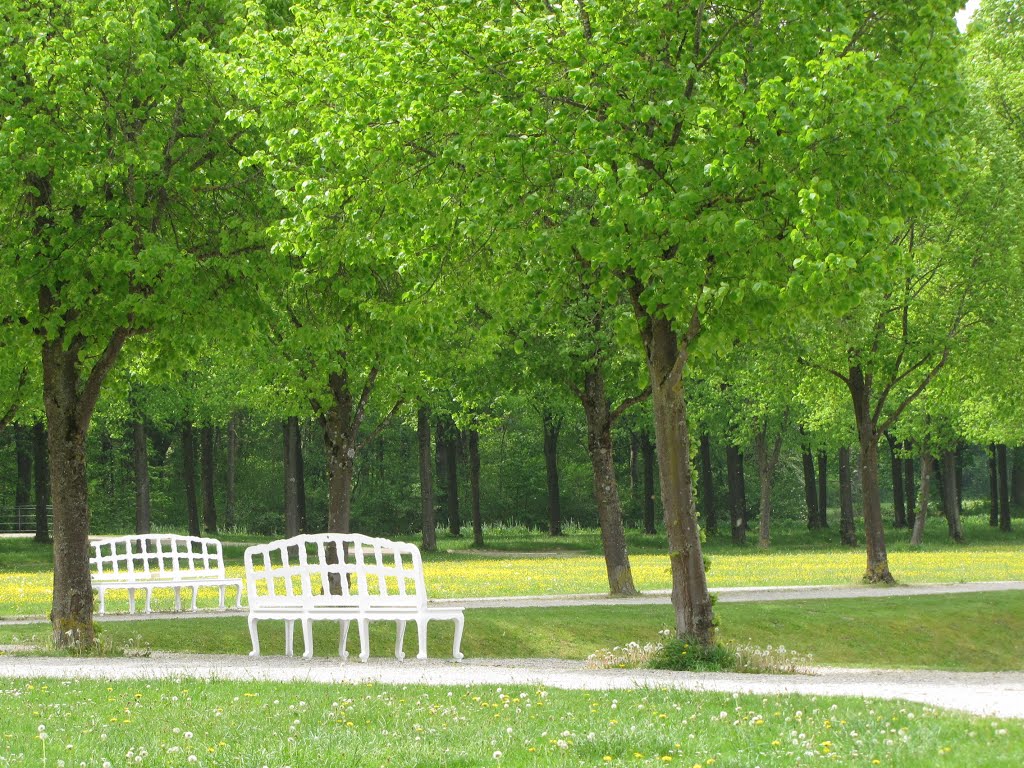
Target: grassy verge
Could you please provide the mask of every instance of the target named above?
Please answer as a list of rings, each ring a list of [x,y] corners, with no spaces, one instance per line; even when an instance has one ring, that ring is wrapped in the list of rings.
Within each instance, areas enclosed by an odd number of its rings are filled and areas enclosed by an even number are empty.
[[[1024,763],[1024,724],[949,714],[909,703],[791,696],[761,697],[655,691],[579,692],[526,688],[440,688],[178,681],[108,682],[0,681],[0,692],[9,703],[0,709],[0,762],[21,765],[135,764],[163,766],[273,766],[372,765],[461,766],[497,765],[524,766],[680,765],[685,766],[785,766],[825,758],[830,765],[932,766],[937,765],[1018,766]]]
[[[721,639],[728,643],[763,647],[780,646],[811,657],[812,664],[859,667],[920,668],[973,671],[1024,670],[1024,593],[989,593],[984,594],[803,601],[718,605]],[[669,606],[589,606],[569,608],[482,609],[468,610],[463,648],[467,656],[482,658],[522,657],[584,659],[595,651],[634,642],[657,642],[659,630],[671,626],[672,614]],[[220,617],[214,618],[101,623],[104,644],[115,650],[126,647],[192,653],[246,653],[251,648],[244,617]],[[48,624],[0,627],[0,644],[46,644]],[[315,655],[331,657],[337,653],[338,627],[328,621],[314,626]],[[268,655],[282,654],[284,645],[282,622],[260,622],[261,649]],[[429,653],[441,658],[451,655],[451,622],[431,623]],[[373,656],[390,656],[395,641],[392,623],[373,624],[371,642]],[[406,636],[406,653],[415,654],[415,632]],[[349,639],[351,652],[355,652],[358,642],[354,630]],[[297,631],[296,648],[302,648]]]

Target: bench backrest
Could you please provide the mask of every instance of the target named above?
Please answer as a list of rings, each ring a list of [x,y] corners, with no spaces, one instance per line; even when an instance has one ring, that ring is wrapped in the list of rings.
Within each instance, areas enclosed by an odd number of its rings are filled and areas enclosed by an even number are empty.
[[[425,607],[427,599],[420,553],[416,545],[357,534],[314,534],[297,536],[247,548],[244,554],[249,605],[253,607],[285,603],[309,608],[324,607]]]
[[[221,543],[216,539],[159,534],[103,538],[90,543],[94,553],[90,559],[93,570],[92,581],[101,581],[198,579],[203,578],[224,578],[225,574]]]

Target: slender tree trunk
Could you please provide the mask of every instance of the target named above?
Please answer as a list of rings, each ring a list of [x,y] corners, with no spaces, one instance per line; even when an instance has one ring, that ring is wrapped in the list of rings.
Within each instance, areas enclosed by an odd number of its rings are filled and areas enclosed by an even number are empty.
[[[690,444],[683,379],[685,373],[687,349],[679,340],[666,320],[653,317],[644,309],[639,298],[641,288],[632,285],[632,299],[645,347],[652,390],[652,399],[659,472],[672,578],[672,601],[677,635],[691,637],[705,646],[714,643],[714,619],[711,599],[708,591],[699,529],[694,501],[690,457]]]
[[[436,551],[436,531],[431,453],[430,407],[422,406],[418,409],[417,420],[417,431],[419,454],[419,470],[422,525],[422,549],[429,552]]]
[[[47,444],[47,434],[43,423],[37,423],[32,427],[33,449],[34,497],[35,505],[35,532],[34,541],[41,543],[50,543],[48,514],[50,481],[48,467]]]
[[[297,419],[290,417],[282,421],[284,484],[284,511],[285,535],[289,538],[297,535],[300,531],[298,515],[298,493],[296,435]]]
[[[960,516],[960,506],[956,486],[956,465],[957,457],[954,449],[943,453],[942,457],[943,467],[943,494],[945,498],[945,510],[950,538],[960,544],[963,540],[963,535]]]
[[[549,527],[549,536],[562,536],[562,531],[560,496],[560,484],[557,459],[558,440],[562,423],[561,417],[556,417],[549,411],[545,409],[542,416],[543,428],[543,445],[545,461],[547,486],[547,507]]]
[[[32,471],[32,441],[30,428],[20,425],[14,425],[13,430],[14,434],[16,469],[16,477],[14,501],[17,517],[28,510],[31,499],[33,478]]]
[[[237,413],[232,415],[228,425],[228,440],[226,462],[226,492],[225,525],[228,530],[234,529],[236,524],[236,510],[237,504],[236,481],[239,446],[238,432],[240,418]]]
[[[919,505],[915,520],[910,545],[916,547],[921,545],[923,538],[923,532],[928,510],[930,487],[930,480],[933,468],[933,457],[927,451],[922,454],[919,496]]]
[[[434,439],[435,445],[435,503],[436,516],[447,516],[448,504],[448,488],[447,451],[445,447],[445,420],[439,417],[435,421]]]
[[[817,479],[818,485],[817,504],[819,528],[828,528],[827,513],[827,453],[824,451],[819,451],[817,459],[817,465],[818,475]]]
[[[727,444],[726,451],[728,484],[729,488],[731,540],[735,544],[744,544],[746,539],[746,528],[744,524],[744,478],[740,460],[740,448],[731,444]]]
[[[958,515],[962,514],[963,504],[963,465],[965,445],[961,443],[958,443],[955,450],[955,492]]]
[[[903,480],[903,469],[901,461],[897,453],[897,442],[890,434],[886,433],[885,438],[890,449],[892,476],[894,516],[894,527],[903,528],[907,526],[907,511]]]
[[[999,523],[1000,512],[999,495],[997,447],[995,443],[992,443],[989,448],[989,456],[990,498],[991,502],[990,506],[989,525],[992,527],[997,527]]]
[[[203,504],[203,523],[206,534],[217,534],[217,525],[214,486],[214,463],[213,430],[212,426],[203,426],[200,431],[201,467],[202,500]]]
[[[853,504],[853,487],[851,475],[850,456],[850,451],[848,447],[844,446],[839,449],[840,516],[840,532],[841,542],[846,546],[857,546],[857,540]]]
[[[775,471],[779,460],[782,442],[782,435],[781,430],[770,447],[769,443],[766,423],[758,433],[755,440],[755,446],[758,462],[758,470],[760,485],[760,512],[758,546],[767,549],[770,545],[771,495]]]
[[[468,433],[468,442],[472,523],[475,547],[482,548],[484,544],[480,503],[480,468],[479,445],[479,433],[471,428]]]
[[[1005,532],[1011,531],[1011,522],[1009,500],[1009,482],[1007,460],[1007,448],[1005,444],[1000,444],[997,450],[998,466],[1000,478],[999,483],[1000,529]]]
[[[186,421],[182,429],[182,440],[183,470],[189,533],[193,536],[200,536],[200,527],[198,505],[196,491],[195,455],[194,432],[191,421]]]
[[[867,565],[864,580],[870,583],[895,583],[889,568],[880,503],[878,445],[880,437],[872,418],[870,381],[859,366],[852,366],[848,383],[852,398],[857,425],[860,454],[860,473],[863,511],[867,556]]]
[[[629,430],[629,470],[630,494],[632,498],[636,497],[640,479],[639,471],[640,451],[640,436],[636,430]]]
[[[296,495],[298,528],[299,533],[309,533],[308,527],[304,467],[304,457],[301,424],[297,418],[294,425],[295,457]]]
[[[1013,457],[1011,475],[1011,499],[1015,507],[1024,507],[1024,448],[1016,446],[1013,450]]]
[[[150,484],[148,468],[148,448],[146,432],[144,424],[141,420],[132,421],[133,454],[136,500],[135,533],[139,535],[150,534],[151,524]]]
[[[624,527],[615,471],[611,429],[612,419],[601,370],[597,367],[586,373],[581,398],[587,421],[588,433],[588,449],[592,463],[593,487],[601,532],[602,544],[610,590],[612,595],[633,595],[637,593],[632,576],[626,544]]]
[[[641,434],[640,442],[643,459],[643,505],[644,527],[647,534],[652,535],[656,533],[655,518],[655,489],[654,485],[655,469],[655,446],[649,433],[645,429]]]
[[[745,534],[749,527],[749,506],[747,503],[745,479],[744,454],[741,449],[738,454],[738,474],[739,484],[738,484],[740,500],[741,518],[744,531],[744,543],[745,541]]]
[[[446,423],[444,446],[446,456],[445,460],[447,476],[447,508],[449,527],[449,533],[454,537],[461,537],[461,519],[458,490],[458,443],[459,437],[458,430],[453,421],[449,418]]]
[[[814,530],[820,527],[820,517],[817,507],[817,493],[813,453],[805,445],[802,450],[802,456],[807,523],[808,529]]]
[[[913,527],[915,520],[916,499],[914,459],[909,454],[912,448],[910,441],[905,441],[903,446],[908,458],[902,460],[904,475],[904,479],[903,483],[906,500],[906,510],[908,526]]]

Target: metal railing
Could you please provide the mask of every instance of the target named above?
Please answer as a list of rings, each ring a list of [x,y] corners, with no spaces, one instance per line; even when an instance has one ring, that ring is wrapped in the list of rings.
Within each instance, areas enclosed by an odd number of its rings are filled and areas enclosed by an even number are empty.
[[[5,507],[0,507],[0,533],[34,533],[36,524],[36,511],[35,504]],[[47,506],[47,524],[48,530],[52,529],[52,506]]]

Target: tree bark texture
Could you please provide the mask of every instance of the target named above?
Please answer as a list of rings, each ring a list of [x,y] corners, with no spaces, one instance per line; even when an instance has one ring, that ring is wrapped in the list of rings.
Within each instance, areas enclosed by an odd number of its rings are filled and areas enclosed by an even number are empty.
[[[49,465],[47,451],[47,434],[43,423],[37,423],[32,427],[33,449],[33,461],[35,516],[35,532],[34,541],[45,544],[50,542],[48,511],[50,500],[50,488]]]
[[[743,470],[740,461],[740,448],[729,443],[726,447],[727,470],[730,510],[730,523],[731,539],[734,544],[744,544],[746,539],[746,527],[744,523],[744,498],[745,494]]]
[[[655,447],[648,432],[644,430],[640,437],[640,446],[643,459],[643,507],[644,529],[647,534],[652,535],[656,533],[655,516]]]
[[[711,599],[708,590],[694,500],[685,394],[682,386],[687,352],[666,320],[653,317],[642,308],[634,285],[633,304],[641,328],[650,376],[660,483],[672,577],[672,601],[677,635],[690,637],[707,646],[714,642],[714,619]]]
[[[851,366],[848,384],[852,397],[858,432],[860,473],[867,564],[864,580],[870,583],[895,583],[888,565],[880,501],[878,444],[880,437],[872,417],[871,400],[871,381],[859,366]]]
[[[699,486],[700,513],[704,523],[705,530],[712,535],[717,532],[717,512],[716,507],[711,446],[709,434],[703,433],[700,438],[699,454],[700,458],[700,466],[698,478]]]
[[[202,488],[203,523],[206,534],[217,534],[217,524],[214,487],[214,461],[213,430],[212,426],[203,426],[200,431],[201,484]]]
[[[894,515],[894,527],[903,528],[907,526],[907,511],[903,480],[903,467],[897,452],[897,442],[888,432],[885,437],[890,449]]]
[[[813,454],[809,448],[805,446],[802,450],[802,458],[806,509],[808,529],[814,530],[820,527],[820,517],[817,507],[817,489]]]
[[[851,476],[850,451],[848,447],[844,446],[839,449],[839,478],[840,500],[840,535],[842,544],[846,546],[857,546],[857,539],[853,503],[853,485]]]
[[[135,522],[135,534],[144,535],[150,533],[151,527],[151,511],[147,437],[144,422],[140,420],[132,421],[133,460],[135,484],[136,509]]]
[[[422,406],[418,409],[417,418],[417,428],[422,528],[422,549],[429,552],[436,550],[436,528],[433,487],[431,447],[430,411],[427,406]]]
[[[186,421],[182,428],[182,441],[183,469],[185,493],[188,518],[189,534],[193,536],[200,536],[200,526],[196,486],[194,429],[191,421]]]
[[[293,416],[282,421],[284,484],[284,511],[285,535],[290,538],[300,533],[298,507],[297,450],[296,442],[297,420]]]
[[[612,437],[612,418],[601,369],[597,367],[585,374],[584,385],[580,398],[586,415],[588,434],[588,450],[592,464],[593,484],[610,593],[614,595],[633,595],[637,593],[633,579],[626,544],[624,526],[615,470]]]
[[[328,489],[328,533],[349,533],[351,524],[351,500],[354,468],[357,446],[357,438],[362,415],[349,390],[347,376],[335,373],[330,376],[330,386],[333,397],[331,405],[321,413],[327,459]]]
[[[768,548],[770,544],[771,496],[775,472],[779,460],[782,442],[781,430],[769,446],[768,428],[766,423],[755,437],[755,448],[757,455],[760,490],[758,547]]]
[[[924,525],[927,517],[930,491],[930,483],[933,467],[933,458],[929,452],[924,452],[921,458],[921,469],[919,495],[919,503],[910,543],[913,546],[920,546],[923,540]]]
[[[239,449],[239,441],[238,434],[240,418],[237,413],[232,415],[228,425],[226,467],[226,493],[225,516],[225,526],[229,531],[235,527],[237,502],[236,480]]]
[[[471,516],[475,547],[482,548],[484,544],[480,503],[480,472],[479,435],[476,430],[470,429],[468,433],[468,445],[471,501]]]
[[[557,458],[558,441],[563,418],[554,416],[550,411],[545,409],[542,416],[543,430],[543,446],[546,470],[547,504],[549,535],[554,536],[562,536],[562,529],[560,495],[560,483]]]
[[[1000,529],[1006,533],[1011,530],[1011,523],[1009,499],[1009,482],[1007,456],[1007,448],[1005,444],[1000,444],[997,448],[997,454],[999,474],[999,513]]]
[[[828,528],[827,513],[827,453],[824,451],[819,451],[817,458],[817,486],[818,490],[817,497],[818,525],[822,528]]]
[[[949,535],[952,540],[958,543],[962,543],[963,539],[960,510],[960,504],[957,492],[956,481],[957,475],[956,468],[957,456],[954,449],[943,453],[942,457],[943,467],[943,494],[945,498],[944,508],[948,526]]]
[[[997,447],[994,442],[989,446],[988,457],[988,462],[990,485],[990,504],[989,525],[992,527],[997,527],[999,523],[999,513],[1000,509],[999,500],[999,475],[998,470]]]

